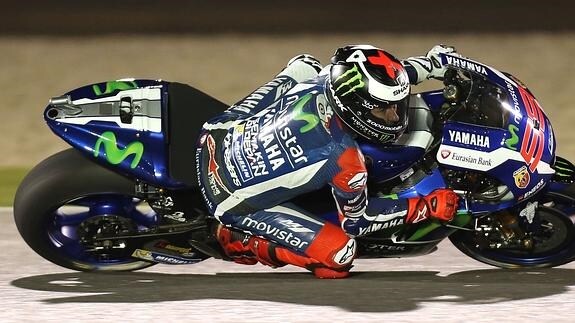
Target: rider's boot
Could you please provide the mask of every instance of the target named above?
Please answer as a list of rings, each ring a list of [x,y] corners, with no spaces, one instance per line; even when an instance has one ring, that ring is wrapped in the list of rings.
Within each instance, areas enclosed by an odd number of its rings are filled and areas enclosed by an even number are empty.
[[[313,272],[316,277],[321,278],[344,278],[348,276],[351,265],[351,259],[347,260],[345,265],[341,265],[333,261],[327,261],[329,266],[313,258],[296,253],[273,242],[225,227],[220,224],[216,230],[216,237],[227,256],[236,263],[253,265],[258,262],[274,268],[281,267],[289,264],[308,269]],[[325,246],[320,245],[317,249]],[[354,242],[352,247],[355,248]]]

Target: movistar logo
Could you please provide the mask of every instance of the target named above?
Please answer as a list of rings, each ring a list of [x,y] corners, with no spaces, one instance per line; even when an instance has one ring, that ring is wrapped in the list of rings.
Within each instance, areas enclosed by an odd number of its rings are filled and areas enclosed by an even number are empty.
[[[143,144],[138,141],[133,142],[129,144],[123,149],[119,149],[117,146],[117,140],[113,132],[108,131],[101,134],[99,138],[96,142],[94,149],[94,157],[98,157],[100,152],[100,148],[103,143],[106,156],[108,162],[115,165],[120,163],[126,159],[129,155],[134,155],[133,159],[130,166],[131,168],[135,168],[139,163],[143,154],[144,148]]]
[[[310,92],[297,100],[293,112],[293,119],[299,121],[305,121],[307,124],[299,129],[300,133],[305,133],[311,130],[316,127],[320,120],[318,116],[312,113],[303,112],[303,108],[307,102],[311,99],[312,95]]]
[[[519,140],[517,133],[519,130],[520,129],[516,126],[512,124],[510,124],[508,128],[509,131],[512,137],[505,140],[505,145],[510,149],[517,150],[517,148],[516,146]]]
[[[350,69],[340,76],[334,80],[334,83],[341,81],[343,81],[335,90],[336,93],[341,90],[342,90],[347,86],[348,90],[340,96],[345,96],[355,91],[364,87],[365,83],[362,75],[358,69],[356,64],[352,69]]]
[[[137,88],[137,84],[135,82],[131,81],[110,81],[105,83],[105,88],[102,92],[102,90],[99,85],[95,84],[92,87],[92,88],[94,92],[97,96],[106,95],[112,93],[117,90],[128,90]]]

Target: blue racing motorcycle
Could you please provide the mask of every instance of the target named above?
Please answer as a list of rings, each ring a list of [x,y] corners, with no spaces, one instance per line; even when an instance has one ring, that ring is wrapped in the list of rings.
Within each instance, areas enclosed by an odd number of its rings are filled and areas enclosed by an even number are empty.
[[[35,252],[57,265],[80,271],[119,271],[140,269],[156,264],[192,264],[211,257],[223,257],[207,230],[212,222],[198,188],[195,164],[195,142],[204,121],[222,112],[228,106],[188,85],[165,81],[124,79],[86,86],[51,99],[43,115],[50,129],[73,147],[49,157],[33,168],[20,185],[14,201],[14,216],[19,233]],[[369,193],[388,198],[405,198],[428,194],[436,189],[450,187],[461,196],[460,209],[452,222],[442,223],[430,219],[407,226],[400,219],[370,227],[372,232],[357,238],[359,258],[407,257],[428,254],[436,249],[439,242],[448,237],[459,250],[476,260],[499,267],[553,267],[572,261],[575,256],[575,168],[570,161],[555,155],[556,143],[551,123],[532,93],[516,77],[476,61],[444,54],[442,58],[449,67],[445,75],[443,89],[411,95],[410,104],[410,125],[398,142],[384,147],[359,141],[370,173]],[[299,197],[291,202],[333,221],[337,221],[335,205],[328,189]]]

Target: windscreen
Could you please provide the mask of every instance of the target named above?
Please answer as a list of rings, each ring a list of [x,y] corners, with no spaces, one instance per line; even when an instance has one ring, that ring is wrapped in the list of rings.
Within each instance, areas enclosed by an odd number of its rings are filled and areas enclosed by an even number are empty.
[[[453,68],[451,73],[457,73],[458,85],[460,89],[462,99],[460,102],[461,107],[451,116],[450,120],[489,127],[506,129],[507,122],[509,117],[509,111],[503,106],[508,105],[507,92],[503,89],[490,81],[482,75],[476,73],[455,68]]]

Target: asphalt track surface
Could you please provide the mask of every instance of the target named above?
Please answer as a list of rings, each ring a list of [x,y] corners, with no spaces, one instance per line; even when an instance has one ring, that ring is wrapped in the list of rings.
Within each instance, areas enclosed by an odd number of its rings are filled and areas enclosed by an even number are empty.
[[[275,322],[540,322],[573,322],[575,318],[575,263],[556,268],[519,271],[498,269],[482,264],[464,256],[447,242],[440,244],[437,252],[423,257],[399,259],[357,260],[353,276],[344,280],[320,280],[297,268],[272,269],[262,266],[245,266],[213,260],[194,265],[159,265],[137,272],[109,274],[78,273],[53,265],[34,253],[23,241],[16,230],[10,208],[2,208],[0,212],[0,232],[2,251],[0,255],[0,296],[1,322]]]
[[[358,260],[352,277],[346,280],[322,281],[297,268],[272,269],[261,266],[245,266],[209,260],[196,265],[180,266],[159,265],[139,272],[118,274],[90,274],[73,272],[47,262],[30,250],[17,233],[10,209],[0,210],[1,265],[0,270],[0,322],[221,322],[458,322],[575,322],[575,263],[550,270],[506,271],[487,266],[466,257],[445,242],[436,253],[423,257],[404,259]],[[0,39],[0,49],[5,59],[0,60],[0,114],[0,127],[6,140],[1,143],[3,154],[0,165],[32,165],[54,152],[69,147],[46,128],[40,115],[47,98],[82,84],[124,77],[158,77],[192,84],[227,102],[234,102],[265,81],[295,53],[309,52],[326,60],[337,45],[359,42],[390,46],[402,57],[423,52],[438,42],[451,43],[467,55],[516,73],[534,90],[553,122],[559,144],[559,155],[575,160],[575,132],[569,130],[575,117],[575,109],[571,109],[575,83],[571,61],[575,53],[574,34],[400,36],[373,34],[318,37],[249,37],[233,35],[213,37],[128,38],[124,37],[73,39]],[[113,60],[100,53],[112,50],[116,53]]]

